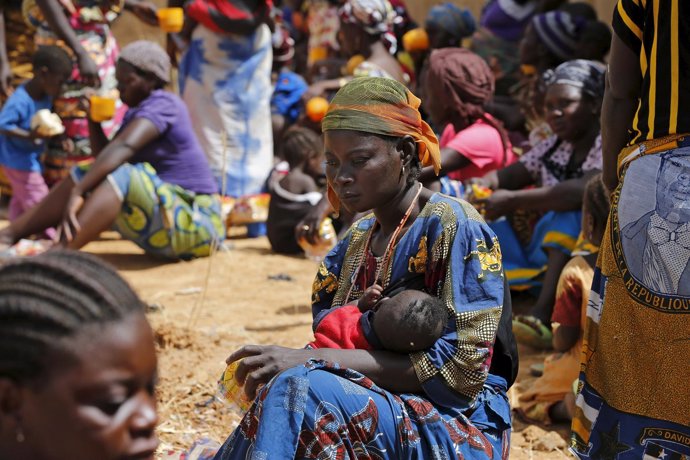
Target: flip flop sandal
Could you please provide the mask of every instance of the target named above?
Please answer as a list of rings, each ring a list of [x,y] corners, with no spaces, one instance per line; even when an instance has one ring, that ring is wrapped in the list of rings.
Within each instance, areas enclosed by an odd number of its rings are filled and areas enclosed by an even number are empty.
[[[548,350],[552,348],[552,331],[537,318],[530,315],[518,315],[512,322],[512,326],[513,332],[518,342],[540,350]]]

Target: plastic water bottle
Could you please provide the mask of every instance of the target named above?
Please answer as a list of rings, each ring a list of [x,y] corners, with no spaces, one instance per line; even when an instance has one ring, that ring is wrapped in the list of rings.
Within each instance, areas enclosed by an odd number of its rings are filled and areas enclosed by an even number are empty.
[[[239,412],[246,412],[250,407],[252,402],[246,395],[242,386],[240,386],[235,378],[235,374],[238,366],[241,361],[236,361],[227,366],[218,383],[218,397],[224,401]]]
[[[313,245],[304,239],[301,239],[297,242],[304,251],[307,258],[312,260],[319,261],[323,259],[335,246],[337,243],[337,235],[331,219],[327,217],[321,222],[319,229],[319,235],[316,244]]]

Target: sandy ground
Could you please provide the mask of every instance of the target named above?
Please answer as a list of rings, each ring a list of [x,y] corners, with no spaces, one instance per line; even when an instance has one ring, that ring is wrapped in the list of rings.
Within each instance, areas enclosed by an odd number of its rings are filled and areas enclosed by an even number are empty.
[[[301,347],[311,339],[310,290],[317,263],[303,259],[272,254],[265,238],[250,240],[236,239],[229,242],[230,250],[208,258],[189,262],[163,263],[146,255],[132,243],[120,240],[115,233],[105,233],[100,240],[89,245],[84,250],[99,255],[116,266],[152,308],[148,316],[155,330],[159,349],[160,371],[159,400],[161,451],[187,448],[196,440],[205,437],[222,442],[239,420],[239,415],[214,398],[217,380],[224,368],[224,361],[228,354],[241,345],[252,343]],[[510,459],[556,459],[570,457],[566,449],[567,426],[560,426],[548,431],[533,425],[526,425],[515,419]],[[146,39],[163,42],[161,30],[143,25],[126,13],[115,25],[114,30],[120,46],[137,39]],[[511,401],[518,397],[520,389],[528,386],[533,379],[528,373],[528,366],[543,359],[544,355],[525,349],[521,351],[521,370],[518,382],[510,391]],[[290,280],[270,279],[274,275],[288,275]],[[161,6],[165,0],[153,0]]]
[[[231,351],[244,344],[253,343],[301,347],[311,339],[310,288],[317,263],[300,258],[282,256],[271,253],[266,239],[230,239],[228,251],[218,253],[211,258],[179,263],[163,263],[146,255],[130,242],[120,241],[115,233],[106,233],[100,241],[91,244],[84,249],[99,255],[116,266],[152,308],[149,318],[156,331],[160,360],[159,408],[161,419],[159,430],[163,449],[184,449],[203,436],[222,442],[239,420],[238,414],[214,398],[216,382],[224,368],[224,360]],[[567,426],[556,427],[556,431],[546,431],[540,427],[526,425],[515,419],[510,458],[517,459],[553,459],[567,457],[565,440]],[[532,379],[527,373],[529,365],[542,359],[544,355],[523,348],[521,352],[521,372],[518,384],[511,389],[510,396],[513,401]],[[288,279],[271,279],[277,276]]]

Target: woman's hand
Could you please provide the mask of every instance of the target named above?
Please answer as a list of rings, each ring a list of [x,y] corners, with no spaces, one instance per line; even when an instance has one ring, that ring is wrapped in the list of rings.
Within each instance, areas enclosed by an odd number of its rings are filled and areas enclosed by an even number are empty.
[[[310,350],[300,349],[294,349],[277,346],[247,345],[233,352],[226,360],[226,364],[241,360],[234,375],[239,385],[244,385],[244,391],[248,398],[254,399],[259,386],[267,384],[274,376],[290,368],[303,364],[314,356]]]
[[[80,192],[73,190],[66,205],[62,222],[58,229],[56,239],[59,242],[70,243],[81,229],[77,216],[84,203],[84,199]]]
[[[321,223],[331,210],[331,206],[325,195],[316,205],[312,207],[301,221],[295,226],[295,237],[297,241],[303,238],[312,245],[318,244],[319,238],[320,238],[319,233]]]
[[[80,76],[85,85],[95,87],[100,85],[100,78],[98,74],[98,67],[87,52],[84,51],[78,54],[77,59]]]
[[[475,202],[483,207],[485,219],[488,221],[493,221],[514,211],[515,209],[515,204],[516,192],[507,190],[500,189],[495,191],[488,197],[484,199],[479,199]]]

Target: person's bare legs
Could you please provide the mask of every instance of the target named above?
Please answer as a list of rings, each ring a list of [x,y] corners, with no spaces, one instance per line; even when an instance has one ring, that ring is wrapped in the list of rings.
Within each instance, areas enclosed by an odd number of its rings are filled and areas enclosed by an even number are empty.
[[[542,287],[536,302],[530,310],[529,314],[539,319],[542,323],[548,327],[550,323],[553,310],[558,282],[561,272],[571,257],[558,249],[551,248],[546,250],[548,259],[547,266],[542,283]]]
[[[44,232],[47,228],[54,227],[60,223],[64,213],[64,209],[74,186],[73,180],[69,177],[62,181],[52,189],[44,199],[34,207],[25,212],[8,226],[0,231],[0,245],[12,245],[20,239]]]
[[[111,228],[122,208],[122,203],[118,195],[112,185],[106,180],[101,183],[87,198],[77,216],[77,219],[81,228],[70,242],[64,246],[70,249],[79,249],[90,242],[98,238],[101,232]]]

